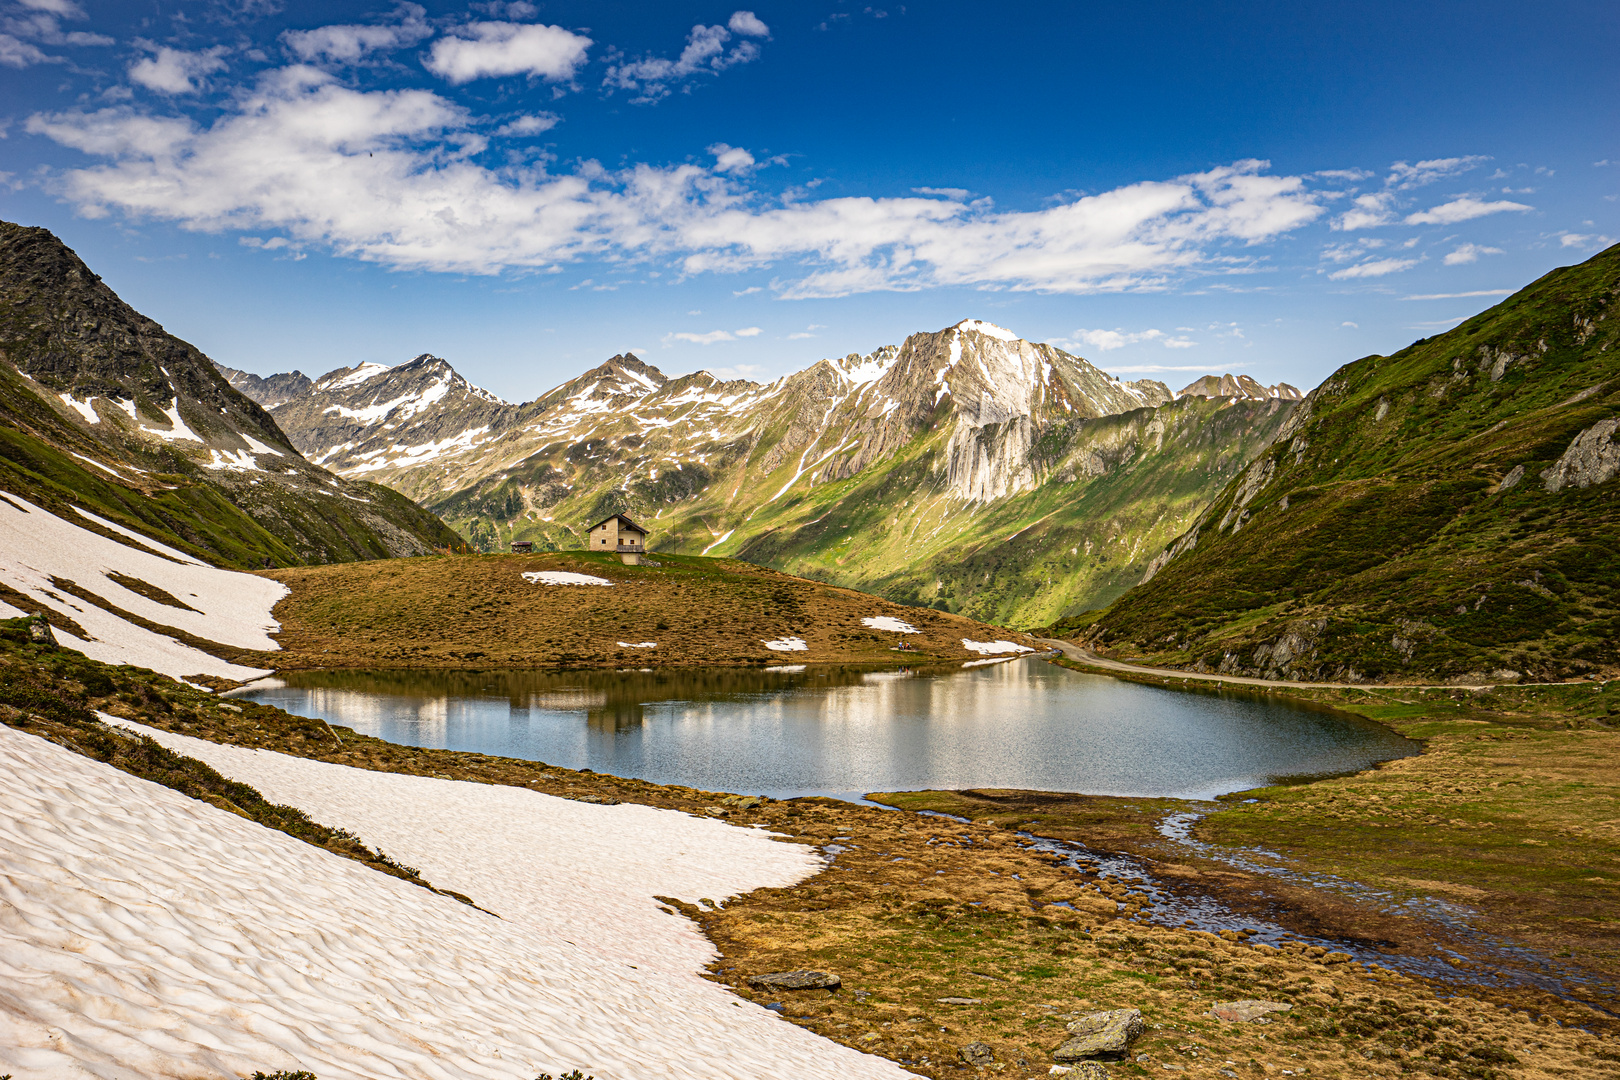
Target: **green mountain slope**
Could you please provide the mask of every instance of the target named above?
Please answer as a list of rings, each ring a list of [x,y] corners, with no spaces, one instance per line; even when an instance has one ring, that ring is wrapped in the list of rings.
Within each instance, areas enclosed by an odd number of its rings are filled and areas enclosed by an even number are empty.
[[[1578,266],[1555,270],[1511,298],[1438,337],[1422,340],[1391,356],[1370,356],[1344,366],[1302,402],[1269,450],[1252,462],[1158,559],[1145,583],[1126,594],[1087,633],[1087,640],[1109,649],[1196,668],[1288,678],[1519,677],[1550,679],[1615,670],[1620,658],[1620,450],[1614,439],[1620,414],[1620,249],[1619,245]]]
[[[58,513],[71,504],[222,565],[247,567],[342,561],[422,552],[459,540],[436,518],[390,488],[340,478],[304,460],[268,412],[232,388],[204,355],[126,305],[57,238],[43,229],[0,223],[0,486]]]

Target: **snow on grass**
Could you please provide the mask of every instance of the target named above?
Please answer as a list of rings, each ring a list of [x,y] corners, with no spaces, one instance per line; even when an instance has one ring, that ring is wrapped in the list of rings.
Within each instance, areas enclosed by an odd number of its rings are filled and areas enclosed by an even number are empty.
[[[250,449],[256,453],[267,453],[278,456],[285,456],[281,451],[261,442],[244,432],[237,433],[246,441]]]
[[[58,630],[58,642],[103,662],[133,664],[175,677],[202,674],[241,680],[267,673],[262,669],[233,664],[167,636],[141,627],[65,591],[52,579],[66,579],[117,608],[163,626],[169,626],[207,640],[246,649],[273,651],[280,647],[268,634],[280,628],[270,611],[289,590],[274,580],[211,567],[81,510],[84,516],[154,549],[148,552],[84,529],[16,496],[0,499],[0,582],[79,624],[91,636],[88,640]],[[188,608],[160,603],[120,585],[109,576],[117,572],[165,591]]]
[[[586,574],[562,571],[534,571],[522,573],[522,577],[533,583],[547,585],[589,585],[610,586],[615,583],[607,579]]]
[[[705,555],[714,548],[726,542],[734,533],[736,529],[728,530],[728,531],[702,550],[700,554]]]
[[[780,652],[803,651],[808,651],[808,645],[801,637],[791,636],[775,640],[762,642],[767,649]]]
[[[216,449],[211,449],[211,461],[203,463],[203,467],[213,470],[230,469],[236,471],[253,471],[258,469],[257,463],[253,455],[246,451],[223,451]]]
[[[962,638],[964,649],[984,655],[1031,652],[1035,651],[1029,647],[1005,640],[999,640],[992,642],[980,642]]]
[[[345,828],[501,915],[497,918],[16,731],[0,726],[0,893],[8,903],[4,975],[0,977],[0,1069],[29,1077],[225,1076],[306,1068],[323,1079],[524,1080],[578,1068],[603,1080],[890,1079],[909,1075],[890,1062],[831,1043],[697,976],[714,951],[690,921],[661,911],[652,895],[724,899],[758,887],[788,887],[821,869],[811,849],[717,821],[636,805],[596,806],[519,789],[362,770],[145,731],[327,824]]]
[[[388,366],[372,362],[363,362],[347,375],[330,382],[324,381],[316,385],[316,389],[327,391],[342,389],[358,385],[370,379],[383,374],[392,369]]]
[[[863,617],[861,621],[863,625],[874,629],[905,634],[915,634],[920,632],[917,628],[904,621],[892,616],[876,616],[874,617]]]
[[[623,648],[635,648],[639,649],[654,648],[658,647],[656,642],[630,643],[619,641],[617,645]]]
[[[179,550],[161,543],[77,506],[72,506],[76,513],[93,522],[173,560],[187,565],[198,566],[208,565]]]

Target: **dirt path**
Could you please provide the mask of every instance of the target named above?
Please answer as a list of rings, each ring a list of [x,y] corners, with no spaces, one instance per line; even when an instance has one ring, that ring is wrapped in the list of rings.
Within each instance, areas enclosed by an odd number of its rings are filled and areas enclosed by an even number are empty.
[[[1447,684],[1443,686],[1410,685],[1388,686],[1372,684],[1290,681],[1197,672],[1135,665],[1100,657],[1071,643],[1057,639],[1034,638],[1038,642],[1061,651],[1067,658],[1099,668],[1166,678],[1175,678],[1284,689],[1355,689],[1359,690],[1384,688],[1407,689],[1487,689],[1489,684]]]

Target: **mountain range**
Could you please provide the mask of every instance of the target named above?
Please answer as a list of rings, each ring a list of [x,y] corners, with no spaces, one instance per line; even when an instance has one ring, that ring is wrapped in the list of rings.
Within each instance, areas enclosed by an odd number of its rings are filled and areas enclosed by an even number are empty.
[[[126,304],[49,231],[0,222],[0,487],[53,511],[72,506],[94,511],[112,532],[126,526],[220,565],[250,567],[338,561],[418,553],[459,541],[439,520],[386,486],[339,476],[306,461],[266,408],[233,389],[208,358]]]
[[[368,363],[311,379],[298,371],[264,378],[223,368],[232,386],[265,405],[303,455],[343,476],[385,483],[442,516],[478,547],[492,551],[521,538],[555,550],[582,546],[585,527],[612,513],[626,513],[650,527],[658,551],[731,555],[797,574],[991,620],[1034,625],[1111,600],[1140,577],[1151,555],[1174,537],[1273,435],[1302,395],[1287,385],[1267,388],[1244,376],[1204,379],[1177,396],[1160,381],[1121,381],[1052,345],[1029,342],[985,321],[966,321],[866,353],[825,360],[767,384],[698,373],[672,378],[633,355],[619,355],[525,404],[510,404],[466,381],[442,358],[426,355],[392,368]]]

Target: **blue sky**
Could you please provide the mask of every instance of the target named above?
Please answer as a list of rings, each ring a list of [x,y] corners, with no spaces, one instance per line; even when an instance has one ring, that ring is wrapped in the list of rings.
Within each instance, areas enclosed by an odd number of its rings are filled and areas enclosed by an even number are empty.
[[[263,373],[443,355],[473,380],[512,400],[524,400],[627,348],[671,374],[702,368],[763,379],[975,316],[1059,345],[1117,373],[1182,383],[1228,369],[1310,388],[1343,362],[1441,331],[1554,267],[1582,260],[1620,238],[1620,6],[1607,3],[904,3],[476,3],[470,4],[0,0],[0,217],[55,230],[132,304],[223,363]]]

